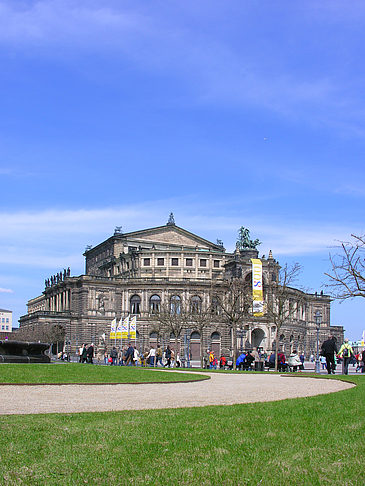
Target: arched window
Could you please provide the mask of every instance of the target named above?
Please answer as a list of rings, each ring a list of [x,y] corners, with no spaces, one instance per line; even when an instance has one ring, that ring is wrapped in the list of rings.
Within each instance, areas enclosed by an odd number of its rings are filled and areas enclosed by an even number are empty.
[[[149,334],[149,338],[152,339],[157,339],[158,335],[157,336],[157,332],[153,331]]]
[[[216,342],[220,341],[220,334],[217,332],[213,332],[211,335],[211,340],[212,342]]]
[[[190,338],[193,340],[200,340],[200,333],[196,331],[194,331],[193,333],[192,331]]]
[[[283,335],[282,333],[279,338],[280,341],[284,341],[285,337],[284,333]]]
[[[157,313],[160,311],[161,303],[161,299],[159,295],[152,295],[150,299],[150,312],[153,313]]]
[[[170,304],[171,314],[180,314],[181,312],[181,298],[177,295],[173,295],[171,298]]]
[[[141,299],[140,296],[135,294],[135,295],[132,296],[130,300],[130,313],[133,314],[140,314]]]
[[[191,299],[191,313],[194,314],[199,314],[201,311],[201,307],[202,301],[200,297],[198,296],[193,296]]]
[[[211,343],[210,347],[216,357],[219,358],[220,354],[220,339],[221,337],[219,332],[213,332],[211,335]]]

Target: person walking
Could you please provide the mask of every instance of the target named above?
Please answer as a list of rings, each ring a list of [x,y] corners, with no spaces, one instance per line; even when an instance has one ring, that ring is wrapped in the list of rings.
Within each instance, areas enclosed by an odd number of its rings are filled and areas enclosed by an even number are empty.
[[[163,367],[162,359],[163,357],[163,352],[161,347],[159,343],[157,346],[156,353],[156,367],[157,367],[159,362],[162,367]]]
[[[335,362],[335,355],[336,355],[338,351],[335,337],[331,334],[328,339],[324,341],[321,347],[321,354],[325,357],[326,361],[327,373],[330,374],[335,374],[336,365]]]
[[[362,358],[362,371],[360,372],[365,373],[365,348],[364,348],[361,354]]]
[[[81,363],[83,363],[87,362],[87,344],[84,344],[83,347],[81,358]]]
[[[165,351],[165,356],[166,362],[164,366],[166,367],[167,365],[170,369],[171,363],[171,359],[172,355],[171,350],[169,345],[167,345],[167,347]]]
[[[137,366],[138,366],[138,365],[140,358],[140,354],[136,346],[134,346],[134,353],[133,357],[134,365]]]
[[[342,374],[348,375],[348,369],[350,362],[350,361],[354,354],[348,338],[345,338],[344,342],[341,347],[339,352],[339,356],[343,359],[343,369]]]
[[[82,363],[82,359],[83,351],[85,346],[83,343],[82,345],[79,349],[78,352],[79,358],[79,362]]]
[[[87,361],[88,363],[93,364],[94,350],[94,343],[91,343],[89,347],[87,349]]]
[[[117,361],[118,355],[117,349],[114,347],[113,346],[111,353],[110,351],[110,356],[112,359],[111,365],[117,365]]]
[[[213,362],[215,357],[214,356],[214,352],[211,350],[209,354],[209,368],[212,369],[213,369]]]
[[[148,360],[149,358],[149,365],[150,367],[154,367],[155,365],[156,351],[154,347],[155,346],[151,346],[151,348],[147,357]]]
[[[130,342],[126,354],[126,359],[125,364],[126,366],[130,366],[135,365],[133,358],[134,358],[134,348]]]

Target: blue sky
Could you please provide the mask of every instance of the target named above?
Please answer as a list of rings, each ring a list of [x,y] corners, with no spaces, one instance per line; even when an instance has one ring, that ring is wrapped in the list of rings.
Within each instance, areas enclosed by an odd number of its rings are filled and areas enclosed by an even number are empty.
[[[35,1],[0,0],[0,176],[1,180],[0,307],[13,310],[15,321],[26,312],[26,301],[42,292],[45,278],[70,265],[73,276],[84,272],[83,252],[87,244],[97,244],[112,234],[116,226],[122,225],[125,232],[165,224],[172,210],[177,224],[210,240],[222,239],[227,250],[233,251],[239,227],[243,225],[262,241],[261,252],[267,255],[270,248],[281,263],[298,261],[304,268],[299,284],[310,290],[321,290],[329,266],[328,255],[341,240],[349,240],[351,233],[364,234],[365,69],[364,58],[365,3],[330,0],[301,2],[264,0],[124,1],[43,0]],[[355,300],[332,306],[332,324],[344,325],[350,338],[360,338],[364,325],[365,302]]]

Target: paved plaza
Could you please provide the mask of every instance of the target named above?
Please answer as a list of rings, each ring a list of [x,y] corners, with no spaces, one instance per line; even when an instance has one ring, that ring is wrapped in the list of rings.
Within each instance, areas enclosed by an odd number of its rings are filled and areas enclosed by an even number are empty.
[[[282,400],[291,398],[306,397],[336,392],[350,388],[354,385],[336,380],[330,380],[274,374],[239,373],[235,374],[211,373],[206,373],[211,379],[197,382],[178,383],[95,385],[6,385],[0,386],[0,414],[76,413],[81,412],[135,410],[192,407],[198,407],[210,405],[227,405]]]

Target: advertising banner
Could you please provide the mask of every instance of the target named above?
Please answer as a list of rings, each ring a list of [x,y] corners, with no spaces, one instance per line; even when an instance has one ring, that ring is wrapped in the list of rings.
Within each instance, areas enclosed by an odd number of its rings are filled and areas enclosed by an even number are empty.
[[[110,339],[115,339],[116,337],[116,318],[114,318],[111,323]]]
[[[263,296],[262,273],[262,263],[260,259],[251,259],[252,263],[252,279],[253,313],[254,316],[264,316],[264,301]]]
[[[136,338],[136,325],[137,317],[135,316],[133,316],[130,321],[130,338],[135,340]]]
[[[118,323],[118,325],[116,331],[116,337],[117,339],[121,339],[122,335],[122,318],[121,318]]]
[[[129,327],[129,316],[127,316],[123,321],[121,325],[121,331],[122,339],[128,339]]]

